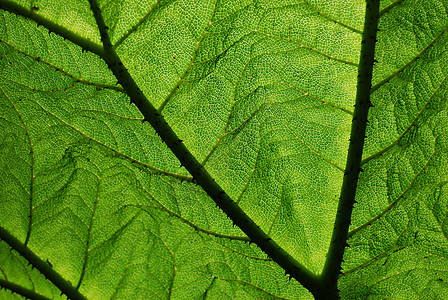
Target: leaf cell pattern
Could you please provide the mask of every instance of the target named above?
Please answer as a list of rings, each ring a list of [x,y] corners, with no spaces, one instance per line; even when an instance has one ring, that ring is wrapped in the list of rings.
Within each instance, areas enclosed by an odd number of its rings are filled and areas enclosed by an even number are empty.
[[[90,299],[134,298],[161,299],[313,299],[311,293],[295,280],[288,280],[283,270],[255,245],[214,203],[142,116],[108,66],[99,28],[88,1],[12,1],[0,0],[0,225],[84,296]],[[365,1],[281,0],[198,1],[178,0],[131,1],[97,1],[114,50],[135,82],[205,169],[252,220],[292,257],[316,275],[322,271],[330,243],[346,163],[356,92],[365,6]],[[448,294],[448,142],[447,87],[448,2],[444,0],[381,0],[371,98],[362,166],[339,285],[342,299],[407,298],[435,299]],[[57,300],[62,291],[5,242],[0,242],[0,287],[0,299],[26,293]]]

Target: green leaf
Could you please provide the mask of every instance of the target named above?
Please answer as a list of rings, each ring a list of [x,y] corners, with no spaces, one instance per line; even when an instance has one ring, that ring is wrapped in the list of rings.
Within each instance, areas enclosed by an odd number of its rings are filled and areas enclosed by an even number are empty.
[[[0,299],[60,299],[290,299],[332,299],[339,296],[343,299],[444,299],[448,293],[448,32],[448,0],[348,1],[222,0],[94,1],[0,0],[0,288]]]

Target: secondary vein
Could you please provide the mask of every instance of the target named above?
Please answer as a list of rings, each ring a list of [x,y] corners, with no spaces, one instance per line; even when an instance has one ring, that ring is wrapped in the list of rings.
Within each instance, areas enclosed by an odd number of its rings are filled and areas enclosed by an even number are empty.
[[[102,46],[86,38],[81,36],[54,22],[44,17],[33,11],[15,3],[11,1],[5,0],[0,0],[0,9],[8,11],[32,20],[36,22],[36,23],[45,27],[51,32],[53,32],[78,45],[84,49],[98,55],[103,58],[105,54]]]

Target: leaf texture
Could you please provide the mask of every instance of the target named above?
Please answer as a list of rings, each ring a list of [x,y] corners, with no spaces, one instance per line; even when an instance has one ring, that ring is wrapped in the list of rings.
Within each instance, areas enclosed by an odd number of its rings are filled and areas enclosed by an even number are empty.
[[[253,243],[214,203],[142,116],[106,63],[99,28],[87,1],[0,1],[0,220],[0,225],[48,265],[51,269],[88,299],[310,299],[314,298],[297,280],[288,280],[283,269]],[[314,274],[321,274],[329,248],[349,147],[365,8],[365,1],[320,1],[182,0],[129,1],[97,1],[114,50],[135,82],[191,152],[229,196],[253,221],[292,257]],[[447,56],[448,2],[443,0],[381,1],[369,115],[362,165],[339,286],[341,299],[443,299],[448,293],[448,175]],[[0,242],[0,279],[51,299],[63,298],[61,290],[5,242]],[[21,298],[9,290],[0,292],[0,299]],[[13,2],[22,10],[11,9]]]

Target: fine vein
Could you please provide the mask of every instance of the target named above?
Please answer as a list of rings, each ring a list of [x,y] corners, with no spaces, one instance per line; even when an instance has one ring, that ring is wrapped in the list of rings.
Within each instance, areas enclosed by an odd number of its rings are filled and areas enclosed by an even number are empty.
[[[362,34],[362,31],[348,25],[340,21],[339,21],[332,17],[320,11],[306,0],[304,0],[303,3],[318,14],[319,15],[329,20],[330,21],[335,23],[349,30],[359,34]]]
[[[115,90],[120,92],[124,92],[123,88],[119,86],[117,86],[106,84],[91,81],[87,80],[77,77],[53,64],[44,60],[37,56],[34,56],[21,50],[17,48],[5,41],[1,39],[0,38],[0,42],[1,42],[9,46],[15,51],[22,54],[48,66],[65,75],[73,79],[74,83],[77,82],[83,83],[83,84],[95,86],[100,88],[109,89]]]
[[[304,48],[316,53],[331,60],[345,64],[357,67],[359,65],[353,62],[335,57],[332,56],[316,49],[310,46],[304,44],[300,42],[287,37],[285,37],[274,34],[263,32],[259,30],[252,30],[255,32],[263,35],[272,37],[291,42],[298,45],[299,48]]]
[[[88,226],[88,230],[86,242],[85,247],[85,253],[81,274],[79,280],[76,286],[76,289],[79,289],[82,283],[86,271],[89,258],[89,254],[91,250],[90,247],[91,238],[92,234],[92,230],[96,212],[100,196],[100,192],[102,180],[101,172],[98,178],[98,184],[96,192],[96,198],[95,196],[94,206],[91,213],[90,221]]]
[[[198,226],[192,222],[171,210],[162,205],[162,204],[153,197],[151,196],[153,199],[161,205],[160,207],[156,206],[146,205],[126,205],[123,207],[135,207],[141,209],[147,213],[150,213],[144,208],[147,208],[158,209],[166,212],[172,215],[191,227],[198,231],[202,232],[206,234],[221,238],[223,238],[233,240],[238,240],[248,242],[251,240],[246,236],[240,236],[223,234],[209,230],[206,229]]]
[[[114,48],[118,48],[132,33],[136,32],[141,25],[153,15],[156,10],[168,5],[173,1],[167,1],[163,3],[162,4],[160,0],[157,0],[156,2],[143,17],[117,41],[113,46]]]
[[[165,107],[177,91],[181,84],[184,80],[188,73],[194,65],[194,61],[197,56],[201,44],[207,35],[209,29],[212,24],[211,20],[208,25],[205,29],[203,34],[197,43],[193,54],[189,64],[183,74],[179,79],[178,81],[167,97],[166,97],[163,102],[159,107],[157,112],[161,113]],[[213,11],[211,19],[212,18],[213,18],[215,11]],[[215,8],[216,10],[216,5]]]
[[[413,126],[417,126],[416,124],[419,119],[425,111],[426,111],[427,107],[431,101],[436,95],[436,93],[440,90],[447,79],[448,75],[447,75],[435,90],[431,96],[423,107],[405,130],[399,135],[397,139],[386,147],[369,156],[362,160],[361,165],[363,165],[375,158],[379,157],[398,144],[403,137],[410,131]]]
[[[10,101],[13,108],[16,112],[19,118],[23,125],[29,145],[30,149],[29,153],[30,157],[30,177],[29,200],[29,207],[28,224],[27,233],[24,244],[27,245],[29,241],[31,234],[33,223],[33,215],[34,209],[33,205],[34,195],[34,181],[35,177],[34,170],[35,166],[34,165],[34,149],[30,134],[28,127],[21,114],[17,108],[11,100],[6,94],[0,86],[1,93]]]
[[[383,85],[388,82],[408,67],[423,55],[427,50],[431,48],[440,37],[447,31],[448,27],[448,26],[445,26],[441,32],[420,52],[407,63],[391,74],[384,79],[375,84],[371,89],[371,93],[372,93],[378,89]]]
[[[428,167],[430,162],[433,157],[437,152],[435,152],[431,154],[431,155],[428,159],[424,165],[413,178],[406,189],[393,201],[385,208],[378,214],[364,223],[349,231],[348,233],[348,237],[352,236],[357,232],[370,225],[374,223],[374,222],[382,217],[395,206],[396,206],[398,202],[402,199],[405,199],[406,194],[412,189],[415,188],[413,185],[417,179],[418,179],[420,174]]]
[[[44,108],[43,106],[39,106],[44,110],[59,120],[65,125],[71,128],[80,134],[87,139],[97,144],[114,153],[118,157],[123,158],[129,161],[134,164],[147,168],[153,171],[162,175],[173,177],[181,180],[191,182],[193,178],[190,176],[172,172],[157,168],[149,164],[136,159],[105,144],[89,136],[75,127],[68,123]]]
[[[400,3],[404,1],[402,0],[398,0],[396,1],[382,9],[379,14],[381,15],[379,16],[381,16],[388,12],[393,8],[400,4]]]

